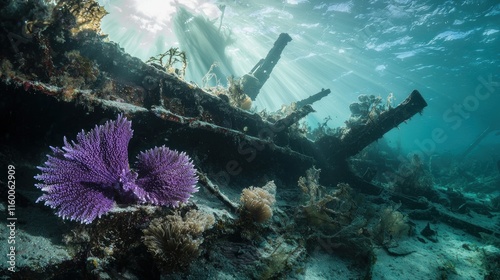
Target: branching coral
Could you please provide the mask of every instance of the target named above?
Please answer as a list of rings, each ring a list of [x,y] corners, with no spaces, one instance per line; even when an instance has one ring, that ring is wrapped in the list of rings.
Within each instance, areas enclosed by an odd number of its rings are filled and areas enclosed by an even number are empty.
[[[318,184],[320,170],[313,167],[306,171],[306,177],[300,177],[298,183],[299,186],[308,199],[306,203],[300,207],[301,213],[309,224],[319,229],[330,232],[337,232],[351,224],[356,217],[358,206],[356,201],[354,200],[352,188],[347,184],[343,183],[339,183],[335,189],[328,193],[324,189],[324,187]]]
[[[267,254],[263,256],[261,265],[254,276],[257,279],[280,279],[280,276],[282,276],[283,272],[295,266],[297,266],[300,261],[302,261],[306,254],[305,248],[299,243],[299,244],[290,240],[285,241],[281,237],[277,237],[276,244],[273,244],[271,248],[269,248],[273,250]]]
[[[203,241],[202,235],[204,231],[212,227],[215,222],[214,216],[195,210],[191,210],[185,214],[184,218],[177,212],[173,215],[153,220],[148,228],[144,230],[143,242],[164,271],[181,270],[187,267],[191,261],[197,258],[200,253],[200,246]]]
[[[367,219],[363,214],[363,208],[359,206],[358,199],[355,199],[354,193],[351,187],[347,184],[343,183],[339,183],[335,189],[328,193],[323,189],[325,188],[318,183],[320,170],[313,167],[306,171],[306,176],[299,178],[298,184],[304,193],[307,201],[304,205],[300,206],[298,214],[306,226],[304,229],[307,233],[307,239],[315,250],[324,250],[330,253],[337,251],[342,250],[344,254],[351,254],[356,257],[363,256],[369,259],[373,256],[372,247],[372,242],[368,236],[366,227],[368,223]]]
[[[364,124],[375,121],[383,112],[391,109],[394,98],[392,93],[387,97],[387,101],[384,105],[380,96],[368,95],[362,95],[358,96],[359,102],[355,102],[350,104],[349,108],[351,112],[351,117],[346,123],[347,128],[350,128],[354,126],[364,125]]]
[[[254,188],[256,187],[245,188],[242,192],[240,199],[241,203],[240,210],[242,218],[245,219],[247,218],[258,223],[262,223],[268,220],[272,217],[273,213],[272,207],[275,202],[275,189],[276,187],[273,181],[271,181],[262,188]]]
[[[300,177],[298,181],[298,185],[301,189],[304,194],[308,197],[308,201],[301,208],[302,213],[307,217],[307,221],[313,225],[317,226],[334,223],[333,219],[329,215],[330,210],[325,206],[335,198],[329,194],[325,194],[324,188],[318,183],[319,181],[320,169],[316,169],[314,166],[306,171],[306,177]]]
[[[184,78],[187,66],[187,60],[185,51],[180,51],[179,48],[172,47],[165,52],[154,57],[150,57],[146,62],[151,64],[155,63],[159,64],[163,68],[164,68],[167,73],[174,74],[178,75],[180,78]],[[178,68],[179,63],[181,68]]]
[[[229,77],[228,78],[228,95],[230,102],[230,104],[236,107],[246,110],[250,110],[251,106],[252,106],[252,102],[251,98],[247,95],[242,87],[240,79],[237,79],[231,76]]]
[[[410,231],[410,226],[407,222],[407,217],[397,210],[400,205],[393,206],[395,207],[390,206],[382,209],[380,213],[380,218],[378,223],[374,229],[374,236],[377,242],[381,244],[385,244],[392,241],[394,239],[398,239],[408,235]]]
[[[209,70],[202,79],[202,85],[205,90],[215,95],[228,102],[231,106],[239,108],[245,110],[250,110],[252,105],[252,100],[245,92],[243,88],[241,83],[241,79],[231,76],[227,77],[228,84],[227,88],[221,85],[219,80],[214,72],[214,69],[219,66],[216,64],[212,64]],[[215,86],[210,86],[211,82],[215,82]]]
[[[309,127],[307,129],[307,135],[311,140],[315,141],[321,138],[322,137],[329,135],[333,135],[335,131],[331,128],[328,126],[328,122],[333,119],[329,116],[324,118],[323,123],[317,123],[317,127],[313,128]]]
[[[58,209],[56,214],[65,219],[75,220],[84,223],[89,223],[112,209],[116,202],[121,203],[148,202],[158,205],[178,206],[179,202],[186,202],[197,189],[195,186],[197,182],[196,171],[190,159],[186,154],[170,150],[164,146],[155,148],[142,153],[138,156],[137,169],[141,178],[136,181],[138,174],[129,168],[128,157],[128,144],[132,136],[131,122],[119,114],[117,121],[109,121],[101,126],[97,126],[88,133],[83,131],[78,134],[75,141],[69,142],[64,137],[64,144],[63,148],[51,147],[54,155],[49,155],[45,166],[37,167],[43,172],[34,178],[41,181],[36,187],[45,192],[36,202],[45,201],[45,205]]]

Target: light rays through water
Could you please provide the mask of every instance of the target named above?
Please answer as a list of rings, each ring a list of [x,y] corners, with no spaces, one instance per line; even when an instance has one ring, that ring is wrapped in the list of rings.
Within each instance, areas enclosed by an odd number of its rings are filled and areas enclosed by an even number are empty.
[[[328,116],[332,116],[331,127],[341,126],[349,116],[349,104],[356,101],[359,94],[373,94],[384,98],[392,91],[398,104],[414,89],[419,89],[430,104],[421,122],[403,126],[408,142],[412,142],[418,133],[428,134],[425,126],[447,125],[443,120],[443,112],[455,103],[460,103],[466,95],[474,93],[479,76],[494,75],[493,80],[500,80],[497,67],[500,59],[498,52],[500,23],[496,1],[481,0],[458,3],[450,1],[440,4],[429,1],[404,1],[372,0],[367,2],[341,1],[334,3],[315,0],[257,1],[215,1],[185,0],[181,1],[186,13],[183,18],[178,12],[181,5],[174,1],[142,0],[111,0],[104,3],[110,14],[104,20],[102,29],[131,54],[145,60],[172,47],[179,47],[188,54],[187,80],[202,86],[201,79],[215,61],[220,64],[219,78],[223,84],[227,75],[241,76],[249,72],[260,59],[265,57],[280,33],[289,33],[293,40],[286,47],[279,62],[254,103],[254,108],[271,111],[279,109],[281,105],[300,100],[325,88],[330,88],[333,93],[313,106],[318,111],[307,118],[313,126]],[[484,104],[483,108],[492,114],[495,110]],[[214,32],[226,34],[214,40]]]

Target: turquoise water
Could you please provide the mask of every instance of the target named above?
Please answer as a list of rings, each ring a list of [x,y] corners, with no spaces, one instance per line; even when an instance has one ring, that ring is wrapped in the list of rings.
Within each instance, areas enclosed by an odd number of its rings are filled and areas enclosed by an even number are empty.
[[[142,4],[130,0],[120,1],[101,1],[110,13],[103,21],[103,30],[131,54],[145,60],[173,46],[186,50],[188,58],[187,79],[200,85],[212,62],[218,62],[223,73],[217,77],[224,83],[227,75],[241,76],[249,71],[268,51],[281,32],[289,33],[293,40],[286,47],[278,64],[254,104],[254,110],[274,110],[315,93],[324,88],[331,88],[332,94],[314,105],[316,112],[307,119],[313,127],[330,115],[330,127],[339,127],[349,116],[348,106],[360,94],[372,94],[384,98],[393,92],[396,104],[400,102],[414,89],[418,89],[429,104],[422,116],[416,116],[409,122],[385,136],[394,145],[401,145],[405,150],[462,151],[486,128],[499,123],[500,85],[499,63],[500,5],[497,1],[404,1],[304,1],[300,0],[270,1],[180,1],[193,16],[176,23],[176,5],[167,1],[147,1]],[[221,58],[203,29],[191,24],[194,17],[200,17],[212,22],[214,27],[231,36],[232,42],[224,46],[226,57]],[[482,143],[489,149],[500,142],[492,132]],[[197,37],[197,46],[181,44],[188,37]]]
[[[42,21],[42,10],[35,10],[33,22],[22,17],[25,2],[14,2],[9,8],[22,7],[1,24],[8,33],[0,38],[7,43],[0,57],[2,94],[0,119],[9,124],[0,138],[0,170],[9,174],[8,183],[0,179],[0,193],[10,201],[0,205],[12,217],[0,233],[0,250],[16,257],[16,266],[4,261],[2,268],[18,266],[21,272],[11,279],[160,279],[161,270],[171,274],[170,263],[156,264],[155,242],[144,242],[156,227],[166,243],[178,237],[165,234],[167,226],[176,222],[207,224],[194,235],[205,238],[201,254],[187,273],[164,279],[364,279],[405,279],[406,274],[424,279],[499,279],[500,248],[499,234],[500,188],[500,80],[499,63],[500,5],[494,1],[443,2],[419,1],[224,1],[164,0],[102,0],[109,14],[103,21],[102,30],[128,53],[145,61],[174,47],[187,52],[187,75],[158,73],[123,54],[96,50],[113,50],[114,44],[99,43],[93,33],[66,35],[66,17],[57,14],[55,23]],[[232,109],[211,108],[224,98],[200,99],[192,84],[204,88],[226,83],[226,76],[244,76],[266,55],[282,32],[292,36],[271,76],[251,106],[251,112],[274,111],[328,87],[333,93],[312,105],[316,111],[303,120],[312,128],[330,117],[329,126],[336,129],[351,117],[350,106],[361,94],[379,96],[383,100],[394,97],[391,107],[401,102],[416,88],[429,104],[424,111],[386,134],[382,140],[346,160],[338,140],[326,137],[315,143],[296,137],[297,129],[282,131],[280,120],[269,129],[263,124],[259,133],[240,120],[231,123]],[[194,166],[199,172],[199,192],[174,215],[170,208],[135,204],[157,200],[137,189],[137,201],[128,196],[135,185],[175,180],[152,175],[190,172],[189,195],[194,191]],[[185,162],[167,171],[166,147],[154,149],[132,162],[140,147],[148,150],[163,144],[186,153]],[[186,257],[181,265],[187,264],[199,251],[173,250],[166,245],[161,251]],[[62,201],[55,212],[36,200],[55,189],[53,198],[43,198],[38,201]],[[101,217],[87,215],[102,203],[106,214]],[[133,125],[114,115],[113,109],[127,113]],[[71,215],[90,226],[61,220]],[[212,85],[203,80],[214,64]],[[10,279],[11,273],[0,269],[0,279]],[[187,220],[195,215],[194,209],[210,214]],[[258,196],[259,207],[252,206],[252,198]],[[268,130],[275,143],[264,140]],[[214,122],[211,111],[222,112]],[[185,229],[178,227],[178,235],[186,237]],[[176,82],[179,75],[190,83]],[[186,243],[171,242],[179,249]],[[69,208],[68,215],[56,211]],[[69,147],[63,136],[77,148]],[[15,36],[21,26],[24,34]]]

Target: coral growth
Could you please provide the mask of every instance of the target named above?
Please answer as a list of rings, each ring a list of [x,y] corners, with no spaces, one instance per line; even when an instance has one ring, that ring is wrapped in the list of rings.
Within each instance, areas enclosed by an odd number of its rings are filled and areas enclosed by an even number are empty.
[[[299,264],[305,257],[307,253],[305,248],[299,243],[293,240],[284,240],[282,236],[276,238],[275,243],[270,246],[271,251],[262,256],[262,262],[254,275],[255,279],[281,279],[285,271],[287,271],[299,265]]]
[[[240,108],[245,110],[249,110],[252,106],[252,102],[251,98],[247,95],[242,87],[240,79],[237,79],[231,76],[229,77],[228,78],[228,95],[230,103],[232,106]]]
[[[66,69],[64,70],[72,77],[81,77],[85,82],[89,84],[94,82],[97,80],[99,73],[98,65],[93,61],[81,55],[79,50],[72,50],[64,54],[68,61],[65,64]]]
[[[106,10],[95,1],[92,0],[88,1],[82,1],[73,0],[69,1],[59,1],[55,8],[56,14],[55,12],[56,17],[61,17],[68,13],[73,16],[73,20],[68,27],[73,35],[75,35],[83,31],[87,30],[91,30],[99,34],[101,33],[100,23],[102,18],[107,14]],[[65,22],[69,22],[66,19]]]
[[[137,174],[129,169],[127,147],[132,135],[131,123],[120,115],[115,122],[108,121],[104,126],[97,126],[88,133],[81,132],[76,136],[77,142],[69,142],[64,138],[64,148],[51,147],[53,155],[49,156],[45,166],[37,167],[43,172],[34,178],[44,182],[35,185],[46,193],[36,201],[45,201],[45,204],[53,208],[58,208],[57,215],[61,217],[79,221],[83,223],[89,223],[96,218],[109,211],[114,205],[115,197],[115,191],[124,192],[129,197],[137,187],[134,182]]]
[[[195,210],[191,210],[183,217],[177,212],[173,215],[162,218],[154,219],[148,228],[144,230],[143,242],[147,247],[149,252],[152,253],[160,268],[166,272],[180,270],[187,268],[191,262],[199,256],[200,252],[200,246],[203,241],[202,235],[204,231],[211,228],[215,222],[214,216]]]
[[[351,103],[349,107],[351,114],[350,118],[345,122],[346,126],[338,129],[335,133],[339,138],[343,138],[343,136],[348,134],[348,132],[352,130],[377,121],[380,116],[385,112],[391,110],[394,96],[390,93],[385,104],[380,96],[368,95],[358,95],[358,102]]]
[[[300,177],[298,183],[303,192],[308,199],[304,205],[300,206],[300,213],[308,224],[321,231],[325,232],[338,234],[346,230],[357,230],[366,223],[365,218],[357,216],[359,205],[354,196],[352,188],[347,184],[343,183],[339,183],[335,189],[327,194],[323,186],[318,184],[320,170],[313,167],[306,171],[306,177]]]
[[[333,119],[329,116],[324,118],[323,122],[321,123],[318,122],[316,127],[315,128],[309,127],[307,127],[307,137],[314,141],[315,141],[325,136],[334,134],[334,130],[328,126],[328,122]]]
[[[276,187],[273,181],[269,181],[263,188],[258,188],[252,187],[243,189],[240,199],[241,203],[240,210],[242,219],[250,219],[250,220],[258,223],[262,223],[270,219],[273,215],[273,211],[272,207],[275,202],[275,191]]]
[[[189,158],[186,154],[172,151],[165,147],[156,148],[142,153],[138,156],[137,168],[141,177],[137,182],[137,173],[129,168],[128,157],[128,144],[132,136],[131,122],[119,114],[117,121],[109,121],[101,126],[97,126],[88,133],[83,131],[78,134],[75,142],[68,142],[65,137],[63,148],[51,147],[54,155],[49,155],[45,166],[37,167],[43,172],[34,178],[43,181],[35,186],[45,192],[36,202],[45,201],[45,205],[58,209],[56,214],[65,219],[75,220],[84,223],[89,223],[112,209],[116,202],[121,203],[148,202],[158,205],[165,205],[178,206],[178,202],[186,202],[192,193],[198,191],[195,187],[197,180],[194,167]]]
[[[330,253],[338,252],[344,255],[350,255],[360,260],[362,266],[368,265],[374,257],[372,242],[368,228],[369,220],[366,209],[360,205],[361,200],[359,196],[355,196],[353,189],[347,184],[343,183],[339,183],[335,189],[327,193],[324,187],[318,183],[320,170],[313,167],[306,171],[306,176],[299,178],[298,185],[302,190],[306,200],[305,204],[300,206],[298,213],[298,220],[303,227],[304,234],[309,245],[315,250],[321,250]]]
[[[407,222],[407,217],[397,210],[400,205],[391,206],[381,209],[380,216],[378,224],[374,227],[374,236],[376,241],[381,244],[385,244],[392,241],[394,239],[398,239],[409,235],[411,227]]]
[[[154,57],[151,57],[145,62],[151,64],[158,64],[162,68],[169,74],[176,74],[179,78],[184,78],[187,66],[187,61],[185,52],[173,47],[165,52]],[[180,68],[178,67],[180,63]]]
[[[228,102],[231,106],[239,108],[247,111],[251,109],[252,105],[252,100],[245,92],[241,84],[241,79],[235,78],[232,76],[227,77],[228,84],[227,88],[221,85],[220,81],[217,76],[214,72],[214,69],[219,66],[216,64],[212,64],[209,70],[202,79],[202,87],[207,91],[214,95],[215,95]],[[209,85],[215,83],[214,87]]]
[[[433,182],[431,173],[427,169],[422,160],[416,153],[408,163],[401,165],[395,176],[392,181],[392,186],[396,192],[399,192],[408,195],[420,196],[424,196],[428,198],[432,198],[435,194],[435,190],[433,188]]]
[[[347,127],[356,126],[354,125],[364,124],[368,122],[376,120],[381,113],[391,108],[393,96],[389,95],[387,103],[385,104],[382,103],[382,98],[379,96],[377,97],[373,95],[359,95],[358,98],[359,102],[357,102],[350,104],[349,108],[351,112],[351,117],[346,123]]]
[[[322,226],[331,224],[335,221],[329,215],[330,210],[325,206],[330,202],[334,200],[334,197],[329,194],[325,194],[325,190],[319,183],[320,170],[313,167],[306,171],[306,177],[301,176],[298,181],[298,185],[307,199],[306,203],[301,207],[301,211],[305,216],[308,222],[309,223],[314,226]]]
[[[210,67],[206,74],[202,77],[202,88],[206,89],[216,95],[218,95],[218,94],[220,90],[224,91],[224,95],[225,93],[225,88],[221,85],[220,80],[215,72],[215,69],[219,67],[219,63],[213,63]],[[213,87],[210,85],[212,84],[216,85]]]
[[[107,215],[95,221],[90,225],[65,225],[71,230],[66,232],[63,236],[63,240],[75,261],[82,264],[85,263],[85,268],[88,279],[114,279],[118,277],[114,272],[116,270],[137,275],[154,275],[156,271],[153,263],[146,263],[151,259],[142,242],[143,230],[154,218],[164,217],[166,212],[171,211],[164,208],[145,205],[133,205],[116,211],[112,211]]]

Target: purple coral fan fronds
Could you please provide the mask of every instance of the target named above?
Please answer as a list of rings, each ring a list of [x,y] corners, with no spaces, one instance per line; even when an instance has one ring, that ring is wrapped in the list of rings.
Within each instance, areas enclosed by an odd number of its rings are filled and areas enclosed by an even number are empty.
[[[194,166],[191,159],[183,152],[180,153],[162,146],[158,147],[142,152],[137,156],[136,169],[139,175],[139,178],[136,184],[146,192],[145,200],[156,205],[166,205],[176,207],[182,202],[187,202],[191,195],[199,189],[196,186],[198,180]]]
[[[96,127],[86,134],[83,130],[76,136],[76,144],[73,140],[70,144],[65,137],[63,149],[51,147],[54,156],[49,156],[44,166],[38,167],[42,172],[34,178],[43,181],[35,186],[45,192],[37,201],[45,201],[45,204],[53,208],[58,208],[57,215],[61,217],[85,223],[89,223],[112,209],[116,200],[115,194],[120,194],[119,200],[135,198],[144,197],[144,192],[138,188],[135,182],[137,174],[130,170],[128,162],[128,144],[132,136],[131,122],[119,114],[117,121],[108,121],[104,125]]]
[[[137,156],[137,173],[131,170],[128,163],[128,145],[133,133],[130,122],[120,114],[116,120],[108,122],[91,130],[87,133],[83,131],[78,134],[75,141],[68,142],[64,137],[64,146],[60,148],[51,147],[53,154],[48,155],[48,159],[43,166],[37,168],[43,172],[34,178],[42,182],[34,185],[45,193],[36,202],[44,201],[47,206],[57,209],[56,214],[65,219],[75,220],[84,223],[90,223],[95,219],[108,212],[118,203],[150,202],[157,205],[178,206],[180,202],[186,202],[197,189],[196,185],[198,180],[194,166],[190,158],[186,154],[171,150],[163,146],[143,152]],[[137,180],[138,174],[142,177]]]

